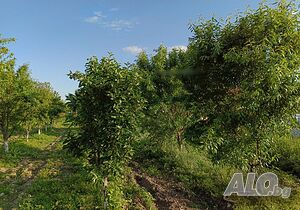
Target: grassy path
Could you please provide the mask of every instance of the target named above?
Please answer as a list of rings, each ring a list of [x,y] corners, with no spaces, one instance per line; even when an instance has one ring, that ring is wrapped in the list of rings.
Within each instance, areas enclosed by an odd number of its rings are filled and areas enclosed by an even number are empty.
[[[21,210],[27,210],[31,209],[35,210],[50,209],[60,210],[71,209],[98,209],[102,202],[101,197],[102,190],[97,186],[93,184],[93,175],[83,168],[84,160],[76,158],[72,156],[62,149],[63,145],[61,136],[67,129],[61,128],[55,128],[41,135],[33,135],[28,142],[22,138],[17,138],[9,143],[11,148],[9,154],[4,154],[0,149],[0,209],[9,210],[13,208],[17,208]]]
[[[15,192],[11,195],[7,195],[7,209],[18,208],[18,206],[24,195],[24,194],[35,180],[38,176],[39,173],[45,168],[48,163],[47,160],[49,156],[49,154],[55,150],[57,144],[61,138],[61,136],[60,136],[55,139],[55,141],[50,143],[42,152],[42,156],[43,158],[39,160],[35,160],[27,159],[23,160],[18,167],[20,172],[26,172],[28,176],[25,176],[22,184],[18,186],[13,190]]]
[[[16,138],[10,142],[11,150],[8,154],[1,153],[0,160],[0,182],[1,186],[0,197],[0,207],[6,209],[18,208],[20,202],[24,196],[26,192],[38,176],[41,171],[45,168],[48,163],[49,157],[56,147],[59,142],[63,129],[54,129],[46,134],[40,135],[33,135],[31,139],[27,142],[22,138]]]

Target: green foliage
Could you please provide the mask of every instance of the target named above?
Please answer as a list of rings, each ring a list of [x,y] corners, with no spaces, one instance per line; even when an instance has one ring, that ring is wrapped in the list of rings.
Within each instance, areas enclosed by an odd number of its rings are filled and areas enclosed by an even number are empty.
[[[60,114],[65,112],[65,104],[62,100],[58,93],[54,91],[53,96],[50,102],[50,106],[48,111],[48,115],[50,120],[50,124],[53,125],[54,121],[54,120],[59,118]]]
[[[185,185],[183,186],[201,199],[201,208],[217,209],[220,208],[222,197],[223,190],[225,189],[231,177],[235,170],[233,167],[214,165],[207,156],[206,152],[188,143],[186,143],[185,147],[179,150],[174,141],[167,141],[159,147],[153,146],[152,139],[147,136],[145,136],[141,141],[135,144],[135,160],[139,162],[147,173],[155,177],[160,177],[175,178],[176,181]]]
[[[284,171],[294,175],[299,178],[300,178],[300,159],[299,155],[300,149],[299,138],[293,138],[289,136],[286,136],[278,142],[276,151],[278,152],[278,159],[274,164],[275,166]]]
[[[147,101],[147,108],[145,112],[146,116],[145,120],[143,121],[145,130],[150,133],[153,139],[153,143],[160,145],[163,141],[171,139],[176,139],[179,147],[183,147],[183,135],[186,128],[192,123],[192,113],[186,100],[187,98],[187,93],[181,80],[179,73],[185,61],[185,54],[183,50],[173,49],[169,54],[165,46],[161,45],[155,52],[155,54],[149,60],[147,55],[143,51],[138,57],[136,63],[137,68],[145,75],[144,80],[145,88],[143,94]]]
[[[139,86],[142,77],[135,71],[131,71],[121,67],[111,56],[102,58],[101,61],[94,57],[90,59],[86,65],[86,69],[85,73],[76,72],[70,74],[70,78],[79,81],[79,88],[74,95],[69,95],[68,100],[68,104],[73,113],[69,120],[71,124],[79,128],[78,133],[70,133],[65,143],[68,149],[78,155],[84,154],[88,157],[89,161],[99,167],[101,166],[101,170],[105,176],[119,174],[121,169],[130,157],[132,152],[131,143],[134,138],[134,134],[143,106],[143,99],[140,95]]]
[[[274,144],[277,137],[286,133],[289,127],[294,125],[294,116],[299,109],[300,82],[299,84],[300,51],[299,14],[293,4],[280,1],[276,7],[263,4],[255,11],[248,11],[238,17],[233,21],[222,23],[214,19],[191,26],[194,36],[191,40],[187,53],[189,58],[185,82],[186,86],[202,111],[202,117],[206,118],[207,130],[202,137],[202,142],[207,140],[207,146],[213,158],[217,161],[225,160],[243,168],[247,168],[251,170],[256,167],[268,165],[275,157],[271,155]]]
[[[283,186],[292,186],[293,193],[290,199],[283,201],[278,198],[250,198],[232,197],[236,209],[280,209],[287,207],[294,209],[298,208],[300,191],[298,180],[285,172],[299,177],[300,168],[298,140],[285,137],[295,125],[294,115],[299,111],[300,93],[299,71],[300,67],[300,15],[294,3],[282,0],[271,6],[262,2],[258,9],[239,14],[233,19],[223,21],[213,18],[207,21],[201,21],[190,26],[193,36],[189,41],[187,51],[176,49],[169,51],[163,44],[150,56],[143,52],[139,54],[135,63],[123,67],[110,55],[99,60],[95,57],[88,59],[85,72],[71,72],[68,76],[79,83],[78,89],[67,97],[67,107],[56,92],[52,90],[50,84],[35,81],[31,78],[28,65],[16,68],[13,55],[6,46],[14,39],[0,39],[0,127],[6,149],[9,137],[24,129],[28,134],[32,130],[55,124],[61,113],[68,109],[67,121],[70,126],[63,147],[80,158],[75,158],[60,150],[52,153],[42,153],[47,143],[57,136],[54,129],[46,134],[32,136],[33,142],[28,142],[23,139],[11,143],[11,153],[0,152],[0,166],[5,168],[14,167],[25,158],[48,162],[26,194],[20,205],[20,209],[77,209],[81,208],[94,209],[136,209],[140,208],[155,209],[152,195],[139,185],[132,176],[128,164],[133,156],[148,174],[161,178],[172,177],[182,183],[189,191],[202,196],[202,208],[219,209],[228,204],[221,196],[233,173],[239,170],[246,170],[263,172],[265,167],[279,175]],[[7,196],[12,195],[11,183],[7,186],[1,186],[0,190]],[[22,184],[22,179],[17,175],[14,185]],[[0,175],[0,179],[6,179],[5,175]]]
[[[28,65],[23,65],[16,69],[15,64],[15,59],[6,46],[4,45],[14,40],[12,39],[0,39],[0,113],[0,128],[3,138],[5,151],[8,152],[8,142],[10,137],[23,128],[26,132],[27,140],[29,137],[29,133],[35,125],[36,126],[41,127],[48,124],[49,115],[48,111],[50,108],[50,102],[55,96],[51,88],[50,84],[37,82],[32,79],[30,74]]]
[[[32,81],[26,65],[20,67],[19,69],[15,70],[15,64],[14,60],[13,55],[9,53],[8,49],[2,46],[2,51],[0,57],[1,57],[0,64],[0,81],[1,79],[0,88],[0,130],[2,134],[4,142],[4,148],[7,153],[8,151],[8,140],[17,130],[21,128],[21,123],[24,121],[25,113],[28,107],[27,105],[29,100],[30,95],[30,91],[27,89],[30,89],[32,85]],[[0,42],[1,46],[3,43],[1,40]]]
[[[221,209],[228,204],[223,199],[223,193],[231,178],[232,174],[239,171],[230,164],[217,165],[212,162],[206,152],[196,147],[192,144],[187,143],[185,147],[181,150],[174,146],[174,142],[166,142],[160,147],[153,147],[152,139],[146,136],[135,144],[135,153],[134,160],[139,162],[145,171],[152,176],[159,177],[175,178],[178,182],[182,183],[185,188],[191,190],[201,201],[201,209]],[[269,168],[265,168],[261,173],[272,171],[279,176],[280,186],[287,186],[292,188],[292,193],[290,198],[286,199],[279,197],[248,197],[232,196],[228,199],[233,205],[233,209],[297,209],[299,204],[300,188],[299,183],[299,179],[285,172]],[[297,139],[287,139],[281,143],[277,148],[285,152],[280,154],[284,155],[288,154],[294,158],[299,154],[299,145]],[[289,159],[291,163],[296,159]],[[289,158],[282,157],[284,160]]]

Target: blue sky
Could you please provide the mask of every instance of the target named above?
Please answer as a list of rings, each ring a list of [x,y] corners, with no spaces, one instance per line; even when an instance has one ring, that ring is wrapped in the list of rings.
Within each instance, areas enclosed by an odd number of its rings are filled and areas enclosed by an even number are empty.
[[[66,75],[70,70],[83,70],[86,59],[94,55],[101,57],[112,52],[121,63],[133,62],[137,53],[143,49],[150,54],[162,43],[170,48],[174,46],[187,46],[188,38],[192,35],[188,29],[188,24],[195,21],[199,18],[222,17],[224,18],[239,11],[243,11],[248,7],[257,8],[259,0],[156,0],[39,0],[0,0],[1,9],[0,16],[0,33],[4,37],[15,37],[17,41],[9,46],[16,56],[18,65],[25,63],[30,65],[33,78],[51,83],[54,89],[60,93],[63,97],[77,88],[77,83],[69,79]]]

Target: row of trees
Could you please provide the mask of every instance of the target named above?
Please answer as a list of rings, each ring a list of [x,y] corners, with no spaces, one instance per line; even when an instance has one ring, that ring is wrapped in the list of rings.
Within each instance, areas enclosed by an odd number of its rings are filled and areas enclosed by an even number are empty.
[[[68,97],[68,103],[72,111],[69,121],[79,130],[71,131],[65,143],[66,147],[77,155],[83,155],[103,173],[104,177],[115,176],[122,168],[132,154],[132,141],[136,136],[136,130],[147,132],[151,135],[154,146],[159,147],[163,141],[175,141],[181,149],[186,140],[197,146],[201,146],[207,150],[213,161],[230,163],[239,168],[252,171],[260,167],[268,166],[277,157],[274,148],[279,137],[286,134],[295,121],[295,115],[299,110],[300,84],[299,80],[300,58],[300,15],[292,2],[280,1],[275,7],[262,4],[256,11],[250,11],[224,22],[214,19],[191,25],[191,30],[194,35],[190,38],[187,50],[173,49],[170,53],[165,46],[160,46],[150,58],[144,51],[139,55],[135,63],[123,67],[110,56],[101,59],[91,58],[86,65],[86,72],[69,73],[71,78],[79,81],[79,89]]]
[[[33,128],[37,128],[40,135],[41,128],[53,123],[53,121],[64,109],[64,103],[56,92],[53,91],[49,83],[43,83],[36,81],[31,78],[28,65],[23,65],[16,69],[15,59],[13,55],[7,47],[7,44],[15,40],[13,39],[6,39],[0,38],[0,129],[3,139],[5,152],[8,152],[9,148],[8,143],[11,136],[16,134],[21,131],[25,132],[26,137],[28,141],[30,132]]]
[[[100,62],[95,58],[91,58],[86,65],[85,73],[76,72],[69,74],[71,78],[79,81],[79,88],[74,95],[68,97],[69,104],[75,114],[70,121],[81,128],[78,133],[67,141],[67,146],[82,153],[87,150],[93,153],[93,158],[98,165],[110,158],[115,154],[121,154],[116,146],[120,143],[116,138],[126,141],[125,145],[121,144],[122,149],[129,147],[129,137],[119,137],[123,132],[133,135],[131,128],[141,116],[144,116],[139,126],[147,129],[153,136],[153,141],[160,141],[167,138],[175,138],[181,148],[185,137],[195,143],[205,145],[215,160],[227,159],[239,166],[263,165],[269,163],[274,136],[283,134],[295,121],[294,115],[299,109],[299,89],[300,46],[299,15],[294,5],[281,0],[275,8],[263,4],[255,11],[248,11],[243,15],[239,15],[236,19],[223,22],[214,19],[190,26],[194,35],[190,40],[187,51],[173,49],[170,53],[165,46],[160,46],[150,58],[144,51],[138,57],[136,63],[123,67],[111,56],[103,58]],[[113,146],[109,150],[105,147],[112,142]],[[143,110],[142,115],[138,115],[139,110]],[[114,132],[110,130],[110,126],[114,128]],[[117,123],[119,118],[123,120]],[[103,154],[107,152],[108,156]]]

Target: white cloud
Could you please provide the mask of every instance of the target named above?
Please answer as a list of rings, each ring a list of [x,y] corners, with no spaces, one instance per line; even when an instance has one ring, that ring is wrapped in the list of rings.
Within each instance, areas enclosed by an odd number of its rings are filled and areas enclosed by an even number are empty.
[[[86,17],[85,22],[92,23],[97,23],[99,21],[99,17],[95,16],[92,16],[87,18]]]
[[[135,55],[141,53],[143,50],[144,52],[144,49],[140,47],[136,46],[129,46],[122,49],[124,52],[130,53]]]
[[[183,50],[181,51],[186,51],[187,50],[187,46],[181,45],[174,45],[176,46],[172,46],[168,48],[168,51],[170,51],[174,49]]]
[[[119,8],[112,8],[108,11],[112,12],[116,12],[119,11]]]
[[[94,15],[100,18],[106,18],[105,14],[104,16],[103,13],[100,11],[96,11],[98,12],[94,12]]]
[[[131,29],[138,23],[134,22],[120,19],[121,20],[117,20],[109,21],[103,24],[107,27],[111,28],[113,30],[117,30],[117,31],[125,29]]]
[[[110,28],[113,30],[119,31],[122,30],[129,30],[133,28],[134,28],[134,26],[138,24],[136,21],[125,20],[123,19],[117,19],[111,20],[106,16],[102,14],[104,13],[97,11],[99,12],[94,12],[94,15],[86,18],[85,21],[86,22],[88,23],[101,25],[103,27]],[[117,8],[111,8],[115,11],[116,11]]]
[[[94,12],[94,15],[86,18],[85,21],[85,22],[92,23],[101,23],[101,20],[102,22],[104,18],[105,18],[107,17],[103,15],[102,12]]]

